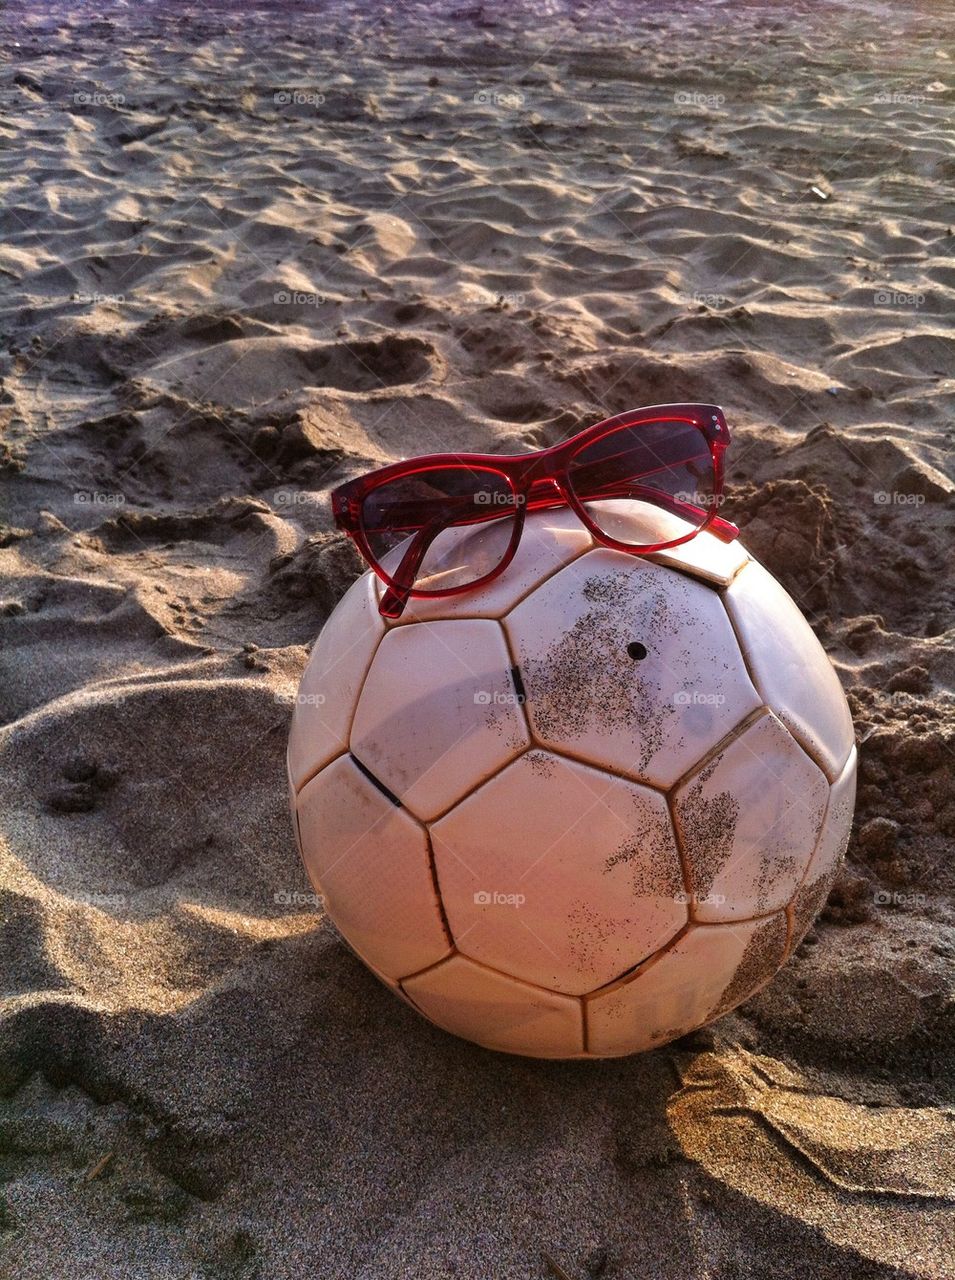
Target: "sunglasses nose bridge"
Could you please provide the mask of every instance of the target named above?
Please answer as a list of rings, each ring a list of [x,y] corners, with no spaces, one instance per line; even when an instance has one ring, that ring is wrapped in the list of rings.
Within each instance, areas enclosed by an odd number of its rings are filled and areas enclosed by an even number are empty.
[[[547,476],[530,480],[527,489],[527,500],[530,504],[557,500],[565,497],[557,476]]]

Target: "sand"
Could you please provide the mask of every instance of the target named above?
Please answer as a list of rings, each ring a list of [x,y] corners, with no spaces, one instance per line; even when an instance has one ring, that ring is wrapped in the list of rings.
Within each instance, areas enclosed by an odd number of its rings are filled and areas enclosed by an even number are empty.
[[[0,838],[0,1277],[6,1278],[395,1277],[813,1277],[953,1276],[951,1095],[955,710],[951,563],[953,308],[950,5],[473,5],[285,6],[9,3],[0,14],[10,58],[0,72],[0,465],[3,469]],[[735,432],[727,513],[807,613],[845,682],[861,746],[860,802],[848,860],[817,926],[771,986],[713,1027],[646,1056],[603,1064],[540,1064],[480,1051],[429,1026],[372,979],[324,922],[294,854],[282,761],[293,693],[310,643],[358,566],[329,521],[328,488],[365,467],[425,450],[530,448],[633,405],[680,399],[721,402]]]

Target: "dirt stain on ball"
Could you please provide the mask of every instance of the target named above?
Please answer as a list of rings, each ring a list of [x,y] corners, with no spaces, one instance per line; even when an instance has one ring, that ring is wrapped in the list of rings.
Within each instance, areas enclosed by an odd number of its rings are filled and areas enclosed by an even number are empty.
[[[528,693],[530,713],[541,736],[553,741],[577,741],[592,732],[626,731],[633,736],[636,772],[646,773],[651,761],[667,742],[670,723],[679,712],[669,692],[672,670],[691,655],[673,649],[673,642],[685,632],[685,588],[669,579],[665,589],[655,573],[591,574],[579,590],[588,607],[542,657],[522,654],[521,667]],[[638,662],[633,656],[635,642],[645,654]],[[659,653],[668,648],[666,666],[660,664]]]
[[[671,899],[684,892],[684,884],[673,831],[668,819],[648,811],[647,805],[634,796],[633,834],[624,839],[604,863],[604,873],[608,874],[621,865],[626,865],[630,873],[632,894],[637,899],[659,896]]]
[[[720,1016],[748,998],[773,975],[782,963],[787,939],[787,924],[785,912],[779,912],[755,929],[747,943],[733,976],[707,1020]]]
[[[693,882],[693,891],[699,898],[707,895],[711,890],[717,875],[732,855],[740,812],[739,800],[728,790],[721,791],[712,796],[705,795],[705,787],[723,759],[722,754],[713,758],[689,787],[676,805],[676,814],[683,837],[683,845]]]

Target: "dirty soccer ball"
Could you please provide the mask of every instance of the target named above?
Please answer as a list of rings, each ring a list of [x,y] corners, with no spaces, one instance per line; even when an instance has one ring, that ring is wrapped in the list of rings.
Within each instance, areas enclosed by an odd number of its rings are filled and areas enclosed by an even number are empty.
[[[326,624],[312,651],[296,701],[288,754],[294,822],[304,865],[341,935],[378,977],[436,1025],[494,1050],[552,1058],[621,1056],[660,1045],[730,1011],[768,981],[802,938],[827,896],[848,838],[854,802],[856,754],[847,702],[829,660],[791,598],[737,541],[728,546],[704,532],[682,546],[641,558],[595,545],[572,511],[529,512],[518,554],[501,576],[482,589],[442,599],[411,599],[401,619],[390,623],[377,612],[382,585],[371,572],[355,582]],[[633,540],[647,541],[645,515]]]

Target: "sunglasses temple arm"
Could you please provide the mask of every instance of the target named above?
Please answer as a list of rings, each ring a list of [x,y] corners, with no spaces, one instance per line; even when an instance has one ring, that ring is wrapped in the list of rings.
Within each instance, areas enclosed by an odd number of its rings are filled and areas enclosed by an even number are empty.
[[[401,616],[413,588],[415,576],[428,549],[434,539],[446,526],[443,521],[432,523],[418,530],[411,539],[395,573],[391,575],[392,583],[386,587],[379,603],[379,612],[381,616],[396,619]]]
[[[585,500],[596,501],[617,497],[640,498],[680,517],[708,515],[710,521],[705,524],[705,530],[711,533],[720,540],[729,543],[736,539],[740,531],[735,525],[717,515],[710,515],[700,508],[659,490],[643,486],[635,486],[631,482],[617,486],[609,485],[588,495]]]
[[[740,536],[740,530],[736,525],[718,516],[714,516],[711,521],[706,527],[706,532],[711,533],[721,541],[725,543],[731,543]]]

